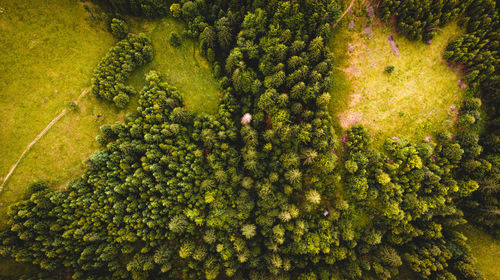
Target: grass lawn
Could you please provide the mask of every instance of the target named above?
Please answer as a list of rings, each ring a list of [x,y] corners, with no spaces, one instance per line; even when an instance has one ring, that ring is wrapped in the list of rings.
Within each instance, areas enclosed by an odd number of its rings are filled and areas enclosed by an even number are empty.
[[[75,100],[85,87],[89,86],[92,73],[99,60],[115,42],[104,26],[91,19],[80,2],[69,0],[52,0],[48,1],[34,0],[18,1],[0,0],[0,8],[4,9],[0,17],[0,73],[0,114],[4,117],[0,129],[0,176],[5,176],[27,145],[71,100]],[[116,112],[108,105],[93,101],[88,95],[84,100],[83,108],[80,114],[73,113],[66,116],[43,138],[34,146],[5,186],[4,192],[0,194],[0,225],[4,225],[6,206],[19,198],[29,182],[38,179],[47,179],[52,184],[58,185],[81,173],[83,161],[97,147],[94,138],[98,131],[98,125],[92,121],[88,121],[91,113],[98,112],[107,117],[107,122],[117,118]]]
[[[500,279],[500,240],[493,237],[484,231],[469,224],[461,228],[462,233],[468,238],[468,243],[472,250],[473,254],[477,261],[476,266],[483,275],[486,280]]]
[[[184,25],[172,18],[166,18],[157,20],[149,21],[139,19],[132,21],[132,28],[133,32],[141,32],[145,33],[151,38],[155,53],[154,59],[152,62],[138,70],[132,77],[130,82],[138,88],[142,87],[144,79],[144,75],[151,70],[155,70],[161,73],[165,81],[177,87],[183,95],[186,107],[198,111],[208,113],[216,113],[220,99],[218,89],[218,85],[216,81],[213,77],[211,68],[207,61],[199,54],[197,42],[193,40],[182,38],[182,45],[178,47],[171,46],[169,42],[170,35],[173,31],[181,35]]]
[[[445,127],[452,128],[456,111],[450,110],[451,105],[457,108],[463,97],[463,92],[456,84],[461,77],[458,72],[447,67],[441,56],[448,42],[463,31],[455,24],[451,24],[441,30],[430,46],[420,42],[414,42],[396,34],[393,29],[375,19],[371,25],[370,35],[365,34],[364,29],[367,25],[367,17],[358,12],[352,15],[348,13],[336,30],[330,48],[336,59],[336,68],[334,72],[331,109],[333,116],[339,120],[337,128],[345,129],[355,124],[363,124],[371,130],[376,144],[392,136],[405,137],[418,141],[426,137],[429,133]],[[400,52],[399,58],[391,50],[388,40],[389,34],[393,35]],[[384,72],[387,65],[394,65],[394,70],[390,75]],[[352,19],[354,23],[354,30],[349,30],[348,25]],[[360,11],[359,7],[354,11]]]

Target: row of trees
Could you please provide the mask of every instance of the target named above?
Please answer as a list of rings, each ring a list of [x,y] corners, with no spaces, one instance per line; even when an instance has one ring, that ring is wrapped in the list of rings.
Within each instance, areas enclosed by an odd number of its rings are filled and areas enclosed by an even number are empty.
[[[129,14],[136,16],[141,16],[149,18],[153,18],[160,17],[168,15],[169,9],[170,4],[175,1],[163,0],[90,0],[93,2],[107,7],[111,6],[115,10],[120,13]]]
[[[387,22],[394,18],[396,19],[398,31],[404,34],[410,39],[420,41],[420,40],[427,41],[431,40],[439,29],[455,19],[462,14],[467,6],[471,4],[474,0],[467,0],[463,1],[449,0],[440,1],[430,0],[408,0],[404,1],[394,0],[381,0],[379,4],[379,10],[381,18]]]
[[[119,42],[113,47],[108,52],[98,65],[94,72],[92,80],[92,93],[96,96],[108,101],[112,101],[118,108],[123,108],[128,105],[131,95],[135,95],[136,91],[133,87],[124,85],[134,70],[148,63],[152,60],[153,52],[152,46],[150,40],[142,34],[139,35],[131,34],[128,37]],[[110,28],[114,27],[117,20],[111,22]]]

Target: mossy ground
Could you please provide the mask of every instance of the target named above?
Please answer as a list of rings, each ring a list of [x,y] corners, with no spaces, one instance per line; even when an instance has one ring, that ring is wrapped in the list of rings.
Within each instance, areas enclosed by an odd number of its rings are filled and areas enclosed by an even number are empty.
[[[457,84],[461,77],[459,71],[450,69],[442,58],[442,54],[449,41],[463,32],[454,22],[441,30],[430,45],[419,42],[410,41],[404,37],[396,34],[393,28],[375,19],[373,21],[366,16],[364,7],[355,5],[354,14],[348,13],[339,26],[336,27],[330,48],[336,59],[333,81],[331,111],[335,119],[338,119],[338,128],[346,129],[354,124],[362,124],[369,128],[374,137],[375,144],[380,143],[388,137],[398,136],[420,141],[432,132],[444,128],[452,129],[456,111],[450,110],[451,106],[458,108],[464,94]],[[399,58],[391,50],[388,40],[389,34],[393,35],[400,52]],[[394,65],[394,71],[390,74],[383,72],[388,65]],[[355,27],[350,31],[348,26],[352,19]],[[364,32],[366,27],[371,27],[369,36]]]

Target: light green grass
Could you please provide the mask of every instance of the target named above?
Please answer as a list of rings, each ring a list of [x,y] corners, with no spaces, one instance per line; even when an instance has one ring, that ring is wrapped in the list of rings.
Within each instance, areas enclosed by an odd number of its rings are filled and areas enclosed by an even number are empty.
[[[84,88],[89,86],[92,73],[98,62],[115,41],[102,25],[92,20],[79,1],[67,0],[53,0],[49,1],[35,0],[16,1],[0,0],[0,7],[4,11],[0,16],[0,72],[0,113],[3,117],[0,126],[0,176],[5,176],[25,148],[44,127],[65,107],[68,102],[77,98]],[[70,113],[61,119],[33,148],[22,161],[0,195],[0,228],[5,227],[7,206],[21,198],[28,183],[38,179],[48,180],[51,185],[59,186],[82,173],[84,161],[97,147],[94,137],[98,134],[99,123],[94,122],[94,115],[99,114],[103,115],[106,122],[111,122],[121,117],[123,113],[118,114],[112,107],[88,96],[83,99],[80,112]],[[24,272],[32,270],[31,266],[15,263],[8,259],[1,258],[0,263],[0,278],[10,277],[14,279]]]
[[[136,72],[131,79],[130,83],[138,87],[142,86],[145,74],[151,70],[155,70],[161,73],[165,81],[178,88],[182,93],[186,107],[200,112],[211,113],[216,113],[220,100],[217,83],[212,74],[211,68],[207,61],[200,56],[198,45],[196,41],[184,38],[182,40],[182,45],[178,47],[171,46],[169,42],[170,35],[173,31],[181,34],[184,27],[183,24],[171,18],[151,21],[137,20],[132,22],[134,32],[144,32],[151,39],[155,51],[155,55],[153,61]]]
[[[500,240],[494,238],[490,235],[482,230],[469,224],[461,228],[462,233],[468,238],[468,243],[472,250],[473,254],[477,261],[476,267],[483,275],[486,280],[500,279]]]
[[[80,3],[72,1],[46,1],[34,0],[15,4],[10,1],[0,0],[0,6],[5,12],[0,15],[0,29],[11,36],[0,37],[0,47],[5,51],[0,53],[0,72],[7,73],[0,80],[0,112],[5,117],[0,129],[0,176],[4,176],[30,141],[65,107],[67,102],[75,99],[85,87],[89,87],[92,72],[98,62],[115,41],[102,25],[92,20]],[[86,159],[99,147],[95,139],[101,125],[123,119],[125,113],[136,107],[136,97],[127,110],[120,111],[88,94],[82,101],[79,111],[67,114],[39,141],[25,157],[9,180],[0,196],[0,213],[6,213],[6,206],[19,199],[29,183],[40,179],[48,181],[54,188],[62,187],[72,178],[77,177],[84,171]],[[212,77],[208,63],[200,57],[194,41],[184,39],[182,47],[174,48],[167,43],[171,31],[181,32],[183,26],[172,19],[132,22],[136,27],[134,32],[144,31],[152,39],[155,50],[155,59],[151,64],[138,70],[130,81],[138,88],[142,87],[144,74],[153,69],[160,71],[166,79],[183,92],[187,107],[207,113],[215,113],[219,102],[216,81]],[[6,214],[1,214],[0,227],[5,225]]]
[[[366,18],[348,15],[337,28],[330,49],[336,58],[336,68],[333,75],[333,82],[331,112],[339,121],[338,126],[344,129],[359,123],[369,128],[374,137],[375,143],[381,143],[385,138],[394,136],[405,137],[416,141],[420,141],[434,131],[444,128],[452,129],[456,111],[451,111],[450,106],[458,107],[464,93],[456,84],[461,77],[458,71],[449,69],[442,58],[442,54],[448,42],[463,31],[455,24],[451,24],[440,31],[431,45],[410,41],[403,37],[395,34],[391,28],[375,20],[372,24],[372,36],[363,35]],[[397,57],[392,53],[387,36],[393,34],[401,55]],[[391,75],[384,72],[387,65],[392,65],[396,68]],[[355,19],[355,30],[348,30],[347,25],[351,19]],[[354,49],[349,51],[349,44]]]
[[[84,88],[89,86],[93,69],[115,41],[102,24],[91,19],[80,2],[69,0],[52,0],[48,1],[36,0],[16,1],[0,0],[0,7],[4,10],[0,17],[0,74],[0,113],[2,117],[0,128],[0,176],[5,176],[25,148],[46,125],[65,107],[68,102],[77,98]],[[20,164],[0,195],[0,226],[4,224],[7,205],[19,199],[29,182],[38,179],[46,179],[56,185],[65,183],[69,179],[80,174],[82,169],[82,162],[96,147],[93,139],[98,133],[98,125],[92,121],[88,122],[88,112],[95,111],[109,117],[109,122],[117,117],[115,112],[110,106],[91,101],[87,95],[84,103],[87,108],[79,114],[71,114],[65,117],[49,131],[47,135],[37,143]]]

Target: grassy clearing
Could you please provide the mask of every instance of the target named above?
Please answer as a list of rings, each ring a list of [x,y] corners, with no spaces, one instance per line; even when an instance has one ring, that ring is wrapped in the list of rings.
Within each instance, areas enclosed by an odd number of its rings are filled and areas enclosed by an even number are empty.
[[[92,73],[99,60],[115,42],[103,26],[92,20],[80,3],[71,0],[51,1],[32,0],[26,1],[16,1],[0,0],[0,7],[4,10],[0,17],[0,49],[0,72],[3,76],[0,80],[0,114],[4,117],[0,129],[0,176],[5,176],[26,146],[66,105],[70,101],[76,99],[83,89],[89,86]],[[55,184],[63,184],[70,178],[81,173],[83,161],[96,147],[93,139],[98,132],[96,123],[86,121],[87,112],[97,111],[111,120],[118,118],[116,111],[86,96],[81,114],[72,113],[65,117],[47,133],[20,164],[0,195],[0,212],[5,214],[6,206],[20,197],[28,183],[36,179],[46,179]],[[5,215],[0,215],[0,227],[5,221]],[[74,123],[82,120],[86,123]]]
[[[0,16],[0,30],[13,36],[0,37],[0,47],[8,51],[0,53],[0,72],[7,74],[0,81],[0,111],[5,117],[0,129],[0,175],[4,176],[29,142],[65,107],[67,102],[75,99],[85,87],[89,87],[92,71],[98,62],[115,41],[103,26],[93,21],[79,3],[72,1],[47,1],[33,0],[21,3],[0,0],[0,6],[5,11]],[[67,114],[36,144],[19,165],[0,195],[0,210],[3,214],[9,204],[19,199],[29,183],[40,179],[47,180],[51,186],[62,187],[69,180],[80,175],[84,169],[86,159],[99,147],[95,139],[101,125],[123,119],[126,112],[136,107],[136,98],[126,110],[120,111],[88,94],[81,102],[79,111]],[[212,77],[208,63],[200,57],[194,41],[184,39],[182,47],[174,48],[167,42],[171,31],[181,32],[183,26],[172,19],[132,22],[136,27],[134,32],[146,32],[152,40],[156,51],[154,62],[141,69],[132,77],[131,83],[138,88],[142,86],[144,74],[153,68],[166,76],[167,80],[181,89],[188,107],[208,113],[215,113],[219,100],[216,81]],[[0,227],[5,225],[5,215],[0,215]]]
[[[494,238],[490,235],[482,230],[468,224],[461,228],[462,233],[468,238],[468,243],[471,247],[474,256],[477,260],[477,267],[483,275],[485,279],[500,279],[500,267],[498,264],[500,261],[500,240]]]
[[[380,143],[387,137],[397,136],[409,138],[413,140],[421,140],[431,132],[445,127],[452,128],[456,111],[450,110],[451,105],[457,107],[464,94],[457,84],[461,77],[458,71],[450,70],[441,56],[448,42],[462,32],[456,24],[452,24],[442,29],[430,46],[420,42],[414,42],[396,34],[391,28],[376,20],[371,25],[371,35],[366,35],[363,31],[367,24],[367,17],[354,15],[348,14],[337,28],[330,49],[337,59],[332,94],[331,112],[339,119],[338,128],[346,128],[358,123],[370,128],[374,136],[375,143]],[[396,57],[391,50],[387,39],[392,33],[402,56]],[[383,71],[389,64],[394,66],[394,72],[388,74]],[[356,23],[353,30],[348,30],[348,24],[352,19]]]
[[[206,60],[200,56],[197,41],[186,39],[182,39],[182,45],[178,47],[171,46],[169,42],[170,35],[173,31],[181,34],[184,27],[183,24],[171,18],[164,19],[151,21],[137,20],[132,22],[134,32],[144,32],[152,39],[152,43],[155,51],[155,56],[153,61],[136,72],[132,77],[130,82],[137,87],[142,86],[145,74],[151,70],[155,70],[161,73],[166,81],[175,86],[180,90],[183,95],[185,104],[187,108],[194,109],[201,112],[210,113],[216,113],[220,99],[219,95],[217,82],[213,77],[210,66]]]

